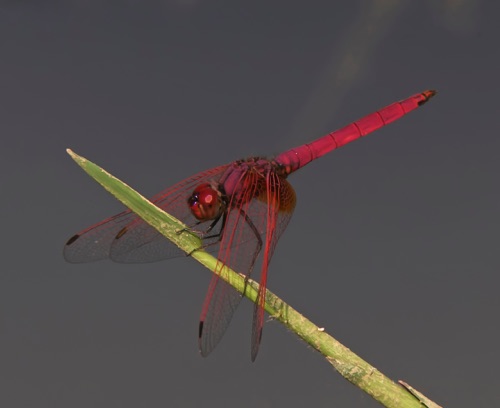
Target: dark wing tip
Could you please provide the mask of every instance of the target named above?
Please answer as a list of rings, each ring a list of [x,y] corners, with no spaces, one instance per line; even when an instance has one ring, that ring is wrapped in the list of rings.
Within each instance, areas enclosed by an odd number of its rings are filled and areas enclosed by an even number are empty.
[[[127,227],[123,227],[117,234],[115,237],[116,240],[120,239],[128,230],[128,228]]]
[[[79,234],[76,234],[70,238],[66,243],[65,245],[68,246],[74,243],[80,236]]]
[[[210,351],[207,351],[203,344],[202,336],[203,334],[204,322],[202,319],[199,323],[198,336],[198,344],[200,355],[203,357],[207,357],[210,353]]]

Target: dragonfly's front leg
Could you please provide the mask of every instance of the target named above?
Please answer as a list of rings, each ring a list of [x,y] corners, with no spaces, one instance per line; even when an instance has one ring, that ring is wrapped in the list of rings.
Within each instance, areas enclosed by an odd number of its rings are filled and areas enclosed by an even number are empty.
[[[193,227],[187,227],[182,229],[176,232],[179,234],[185,231],[196,233],[201,239],[205,240],[213,238],[219,238],[213,242],[203,243],[203,245],[187,254],[188,257],[195,251],[209,247],[219,243],[222,238],[222,232],[223,232],[227,217],[227,212],[225,212],[217,217],[204,231],[196,230],[193,228],[203,223],[202,221],[199,221],[194,224]],[[213,229],[222,219],[221,226],[218,232],[212,235],[208,235]]]
[[[189,232],[197,234],[201,238],[211,238],[215,236],[218,236],[222,233],[220,232],[215,235],[211,236],[206,236],[217,224],[221,218],[226,218],[222,216],[224,215],[220,215],[209,225],[207,229],[203,231],[202,230],[198,230],[194,227],[196,227],[206,221],[198,221],[193,224],[194,225],[188,226],[176,231],[177,235],[179,235],[184,232]],[[223,219],[223,226],[225,221]],[[222,227],[221,230],[222,232]]]

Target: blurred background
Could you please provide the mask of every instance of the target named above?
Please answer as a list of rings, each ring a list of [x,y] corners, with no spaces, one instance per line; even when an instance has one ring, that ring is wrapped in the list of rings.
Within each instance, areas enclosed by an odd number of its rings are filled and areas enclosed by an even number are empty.
[[[207,359],[199,357],[197,346],[198,320],[210,273],[191,259],[181,258],[155,264],[127,265],[105,262],[77,265],[64,263],[61,249],[68,238],[81,229],[122,210],[122,206],[80,170],[64,151],[67,147],[97,163],[147,196],[202,170],[253,155],[271,156],[332,131],[388,104],[433,87],[440,92],[429,104],[370,136],[326,156],[289,177],[299,197],[293,219],[279,243],[270,267],[269,288],[391,378],[404,380],[441,405],[457,407],[498,406],[500,324],[498,233],[500,196],[498,185],[500,34],[498,3],[477,0],[405,1],[317,1],[129,0],[1,1],[0,6],[0,170],[2,229],[2,266],[0,270],[0,406],[5,407],[275,407],[374,407],[379,405],[341,377],[321,357],[276,322],[267,321],[257,362],[250,363],[251,305],[245,300],[220,345]]]

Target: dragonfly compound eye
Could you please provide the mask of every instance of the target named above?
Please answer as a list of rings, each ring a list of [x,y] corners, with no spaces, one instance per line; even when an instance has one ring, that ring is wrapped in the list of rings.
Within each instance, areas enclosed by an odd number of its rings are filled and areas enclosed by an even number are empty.
[[[189,196],[188,202],[191,212],[195,218],[201,221],[212,220],[220,216],[222,209],[222,201],[219,192],[209,184],[202,184],[195,189],[190,197]]]

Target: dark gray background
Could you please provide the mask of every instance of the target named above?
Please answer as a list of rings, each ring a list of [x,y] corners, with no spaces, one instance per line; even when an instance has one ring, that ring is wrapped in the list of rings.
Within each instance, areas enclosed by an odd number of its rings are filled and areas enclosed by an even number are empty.
[[[322,358],[276,322],[266,323],[261,351],[255,364],[249,362],[251,306],[245,301],[223,341],[207,360],[196,352],[199,313],[210,274],[190,258],[148,265],[122,265],[109,262],[81,265],[65,264],[61,247],[71,234],[123,208],[79,169],[65,153],[67,146],[96,162],[148,196],[199,171],[251,155],[272,155],[320,136],[392,102],[432,87],[441,91],[429,104],[385,129],[314,162],[290,178],[299,198],[295,214],[277,249],[270,270],[269,288],[393,379],[403,379],[445,407],[499,406],[499,204],[499,10],[494,1],[218,1],[214,0],[72,1],[2,1],[0,9],[0,166],[2,225],[2,259],[0,273],[0,407],[276,407],[372,407],[378,405],[334,372]]]

